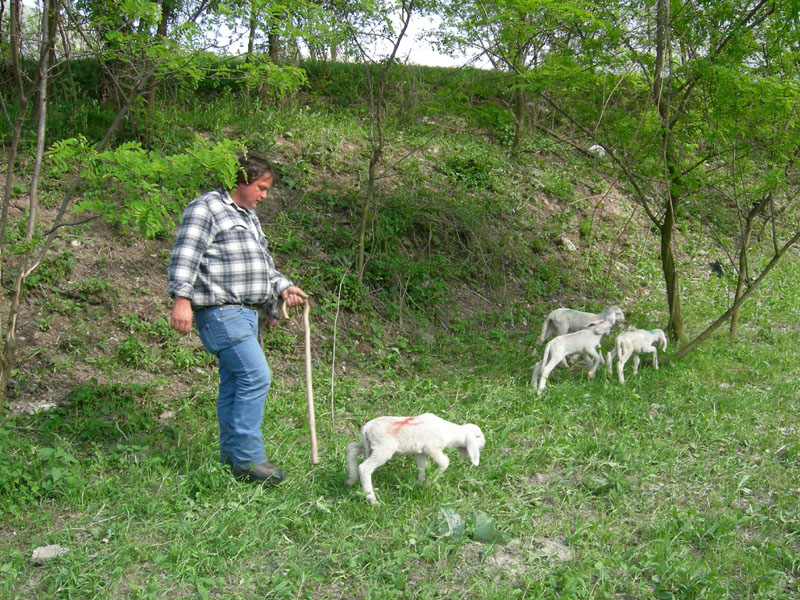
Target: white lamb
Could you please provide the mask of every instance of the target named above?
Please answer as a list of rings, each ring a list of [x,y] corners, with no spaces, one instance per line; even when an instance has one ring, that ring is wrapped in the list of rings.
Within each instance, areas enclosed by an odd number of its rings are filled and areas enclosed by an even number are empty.
[[[588,327],[579,331],[558,336],[549,341],[545,347],[543,358],[534,368],[531,384],[535,384],[535,379],[539,378],[538,393],[542,392],[546,384],[547,379],[551,371],[568,356],[577,354],[583,355],[589,368],[588,378],[593,378],[599,365],[604,363],[602,352],[597,351],[603,335],[609,332],[613,323],[606,319],[588,323]]]
[[[378,504],[372,485],[372,473],[396,454],[415,454],[419,482],[424,481],[428,456],[439,466],[439,472],[446,471],[450,461],[443,451],[448,448],[457,448],[462,456],[470,459],[473,465],[478,466],[481,451],[485,445],[485,438],[480,428],[473,424],[457,425],[430,413],[426,413],[415,417],[386,416],[378,417],[364,424],[361,429],[361,443],[348,443],[347,452],[348,486],[352,486],[360,477],[366,500],[372,504]],[[357,467],[357,457],[363,453],[367,458]]]
[[[658,355],[656,344],[661,343],[663,352],[667,349],[667,339],[663,330],[659,329],[648,330],[634,329],[622,332],[617,335],[614,349],[608,353],[607,366],[607,373],[611,375],[613,358],[617,357],[617,372],[620,385],[625,383],[623,371],[625,363],[633,356],[633,375],[637,374],[640,361],[639,354],[652,354],[653,369],[658,370]]]
[[[587,328],[591,322],[605,320],[610,321],[612,326],[617,322],[624,322],[625,318],[623,311],[618,306],[609,306],[601,312],[596,314],[576,310],[568,308],[561,308],[551,311],[544,320],[542,332],[536,343],[543,344],[552,334],[561,335]]]

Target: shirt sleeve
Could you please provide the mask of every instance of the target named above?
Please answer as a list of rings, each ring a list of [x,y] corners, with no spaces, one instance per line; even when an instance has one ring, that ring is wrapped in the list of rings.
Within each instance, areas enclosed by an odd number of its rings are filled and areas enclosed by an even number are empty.
[[[168,270],[168,282],[167,291],[174,296],[179,296],[192,299],[194,295],[194,286],[202,257],[214,238],[214,221],[206,203],[202,202],[192,202],[184,210],[172,250]]]

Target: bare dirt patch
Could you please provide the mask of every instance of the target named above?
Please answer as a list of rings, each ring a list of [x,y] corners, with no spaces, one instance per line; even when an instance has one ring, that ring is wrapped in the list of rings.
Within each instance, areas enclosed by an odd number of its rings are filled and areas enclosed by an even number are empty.
[[[9,405],[11,413],[36,411],[41,406],[61,403],[75,385],[92,381],[124,383],[153,383],[160,374],[137,370],[114,369],[113,373],[108,372],[108,358],[114,356],[120,344],[130,334],[121,322],[121,316],[135,315],[144,320],[153,321],[168,314],[169,299],[166,293],[166,259],[172,243],[168,240],[148,240],[122,234],[98,219],[78,227],[64,229],[37,273],[56,272],[48,261],[56,260],[68,274],[56,280],[48,279],[29,287],[23,297],[17,331],[18,340],[17,363],[9,388]],[[181,394],[189,382],[175,376],[165,390],[166,394]],[[8,314],[10,297],[8,293],[0,297],[0,311],[4,321]],[[56,210],[42,207],[41,223],[51,223]],[[188,338],[180,342],[190,344],[197,342]],[[8,291],[9,283],[7,279],[4,283]]]

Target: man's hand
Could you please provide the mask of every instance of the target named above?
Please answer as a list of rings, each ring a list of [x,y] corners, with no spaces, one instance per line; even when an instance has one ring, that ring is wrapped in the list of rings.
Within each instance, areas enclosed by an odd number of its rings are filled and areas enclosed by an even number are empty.
[[[184,297],[176,296],[175,299],[170,322],[171,327],[177,331],[186,334],[190,332],[192,323],[193,313],[190,300]]]
[[[290,286],[281,292],[281,296],[287,307],[292,307],[304,304],[307,298],[307,294],[298,287],[296,286]]]

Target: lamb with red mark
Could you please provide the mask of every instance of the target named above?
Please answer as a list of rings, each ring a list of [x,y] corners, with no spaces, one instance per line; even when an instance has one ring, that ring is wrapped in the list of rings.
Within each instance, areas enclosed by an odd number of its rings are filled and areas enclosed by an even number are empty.
[[[415,421],[415,417],[409,417],[404,419],[400,420],[394,422],[393,429],[389,432],[393,435],[397,435],[403,427],[411,425],[420,425],[421,423]]]
[[[440,474],[448,468],[449,460],[443,451],[448,448],[456,448],[462,456],[470,459],[473,465],[478,466],[481,452],[485,445],[485,438],[480,428],[473,424],[458,425],[445,420],[431,413],[427,413],[414,417],[401,417],[391,416],[377,417],[361,427],[361,443],[349,443],[347,449],[348,487],[360,478],[367,501],[373,504],[378,504],[372,484],[372,473],[396,454],[414,454],[418,470],[418,482],[424,481],[428,456],[438,465]],[[358,466],[357,459],[363,453],[367,458]]]

